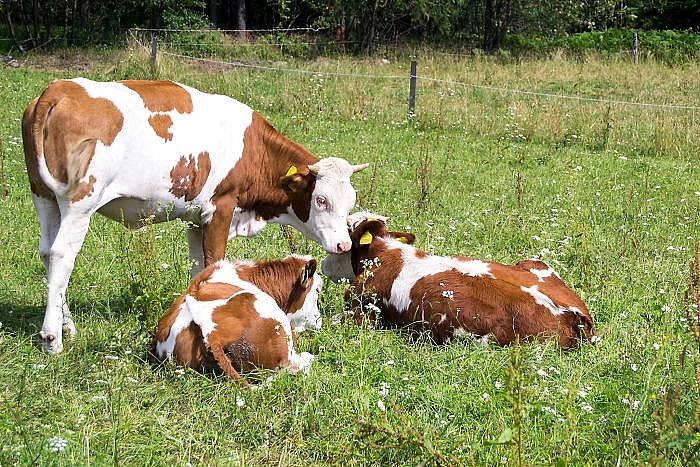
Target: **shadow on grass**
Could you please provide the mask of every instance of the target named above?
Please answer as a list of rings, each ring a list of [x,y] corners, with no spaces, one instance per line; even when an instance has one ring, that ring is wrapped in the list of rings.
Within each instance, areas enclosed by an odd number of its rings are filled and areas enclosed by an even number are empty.
[[[92,328],[94,332],[107,332],[116,326],[129,328],[132,332],[142,335],[152,335],[153,331],[143,318],[143,312],[135,310],[133,306],[133,296],[126,291],[108,299],[93,301],[83,299],[69,300],[71,314],[79,334],[83,329]],[[19,305],[15,303],[0,302],[0,331],[21,340],[30,339],[35,346],[39,347],[39,341],[38,334],[42,327],[45,309],[43,306],[35,306]],[[154,314],[160,317],[171,304],[164,299],[159,309],[153,310]]]
[[[9,303],[0,303],[0,323],[2,323],[0,330],[23,338],[36,336],[41,328],[43,321],[44,308],[35,306],[26,306]]]

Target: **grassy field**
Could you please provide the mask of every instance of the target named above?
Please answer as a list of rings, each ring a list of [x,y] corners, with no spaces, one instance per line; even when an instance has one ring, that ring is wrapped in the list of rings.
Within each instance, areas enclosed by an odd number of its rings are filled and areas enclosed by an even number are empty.
[[[700,462],[697,306],[687,296],[700,233],[700,62],[674,68],[655,63],[586,57],[573,60],[562,57],[514,63],[479,57],[454,57],[425,50],[381,60],[336,58],[268,64],[278,69],[243,68],[162,57],[156,74],[139,50],[27,57],[20,68],[0,72],[0,140],[3,144],[0,217],[0,465],[630,465],[640,463],[680,466]],[[232,95],[257,110],[285,134],[321,157],[336,156],[372,166],[354,177],[359,206],[390,216],[392,229],[415,232],[419,248],[439,254],[461,254],[505,262],[535,257],[550,263],[589,306],[603,342],[563,353],[550,343],[483,348],[464,341],[437,347],[425,342],[412,343],[396,331],[364,329],[332,321],[343,309],[343,287],[326,281],[321,299],[323,329],[299,335],[299,349],[318,355],[309,376],[282,374],[254,390],[173,367],[153,369],[143,355],[154,321],[187,286],[188,270],[184,226],[174,223],[133,232],[95,215],[67,292],[79,333],[58,357],[42,354],[37,341],[45,304],[46,280],[37,252],[38,222],[31,203],[21,147],[20,120],[24,107],[54,78],[81,75],[103,80],[154,77],[174,79],[207,91]],[[257,238],[232,240],[227,253],[234,258],[282,257],[291,248],[323,258],[319,246],[270,225]],[[418,61],[418,79],[415,116],[408,117],[408,79],[381,76],[408,76],[411,58]],[[594,100],[564,99],[558,95],[585,97]]]

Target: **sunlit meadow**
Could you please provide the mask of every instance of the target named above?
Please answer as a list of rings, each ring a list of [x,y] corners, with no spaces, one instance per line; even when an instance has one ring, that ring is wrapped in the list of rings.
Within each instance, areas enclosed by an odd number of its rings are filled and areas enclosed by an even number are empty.
[[[20,68],[0,72],[0,141],[2,145],[0,224],[0,465],[417,465],[687,465],[699,460],[697,303],[690,299],[691,267],[700,235],[700,62],[672,68],[657,63],[591,56],[521,61],[443,55],[427,49],[370,59],[332,58],[259,62],[268,68],[248,68],[162,56],[156,70],[136,46],[125,51],[27,57]],[[299,335],[299,349],[318,355],[309,376],[281,374],[252,390],[172,366],[153,368],[143,354],[155,321],[187,284],[188,270],[184,225],[172,222],[132,232],[95,215],[67,292],[79,332],[59,357],[42,354],[36,339],[42,319],[47,281],[37,251],[39,225],[31,203],[22,154],[20,120],[25,106],[54,78],[81,75],[98,79],[167,78],[237,98],[257,110],[282,132],[321,157],[341,156],[354,163],[371,162],[370,168],[354,176],[359,206],[389,216],[392,229],[414,232],[419,247],[434,254],[460,254],[507,263],[534,257],[550,263],[588,305],[603,341],[563,353],[550,342],[499,348],[460,340],[444,346],[410,342],[402,333],[341,324],[343,286],[326,282],[321,299],[323,329]],[[322,250],[296,233],[271,224],[256,238],[231,240],[228,256],[253,259],[285,256],[291,249],[323,258]],[[408,115],[409,61],[419,63],[415,115]]]

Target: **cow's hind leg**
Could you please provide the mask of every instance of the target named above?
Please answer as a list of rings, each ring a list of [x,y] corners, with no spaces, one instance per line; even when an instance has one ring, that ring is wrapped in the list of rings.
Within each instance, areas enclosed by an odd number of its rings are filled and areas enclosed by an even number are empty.
[[[75,259],[83,243],[89,225],[90,215],[69,205],[62,213],[60,220],[60,224],[48,251],[46,262],[47,263],[48,289],[46,310],[40,335],[43,350],[51,354],[61,353],[63,347],[62,337],[64,328],[67,334],[72,335],[76,332],[66,300],[66,292],[73,269]],[[51,230],[47,225],[47,231]],[[42,235],[44,229],[42,225]]]
[[[50,251],[59,229],[61,217],[59,207],[54,199],[49,199],[33,195],[33,202],[39,218],[40,228],[40,235],[38,251],[47,275],[49,270]]]
[[[61,215],[58,203],[55,200],[33,195],[33,202],[39,218],[40,228],[40,235],[38,251],[46,273],[48,279],[51,265],[51,251],[59,230],[61,223]],[[62,333],[73,336],[76,332],[75,326],[70,316],[70,311],[64,302],[64,307],[60,312],[60,320],[62,328]],[[53,352],[44,345],[45,350],[51,353],[55,353],[60,352],[60,345],[52,345]],[[51,316],[50,321],[57,321],[59,318]],[[45,328],[47,323],[45,315]]]

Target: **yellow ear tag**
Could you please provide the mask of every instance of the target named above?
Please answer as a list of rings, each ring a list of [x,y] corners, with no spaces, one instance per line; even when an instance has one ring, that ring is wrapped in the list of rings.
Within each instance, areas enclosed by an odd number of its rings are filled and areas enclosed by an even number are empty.
[[[361,245],[367,245],[371,244],[373,236],[372,235],[369,231],[366,231],[361,237],[359,243]]]
[[[404,243],[408,243],[408,239],[405,237],[398,237],[396,238],[399,242]]]
[[[298,172],[297,168],[293,165],[292,165],[287,172],[285,176],[290,176],[295,174]]]
[[[300,282],[302,286],[302,287],[306,288],[311,278],[309,274],[309,271],[307,267],[304,267],[300,275]]]

